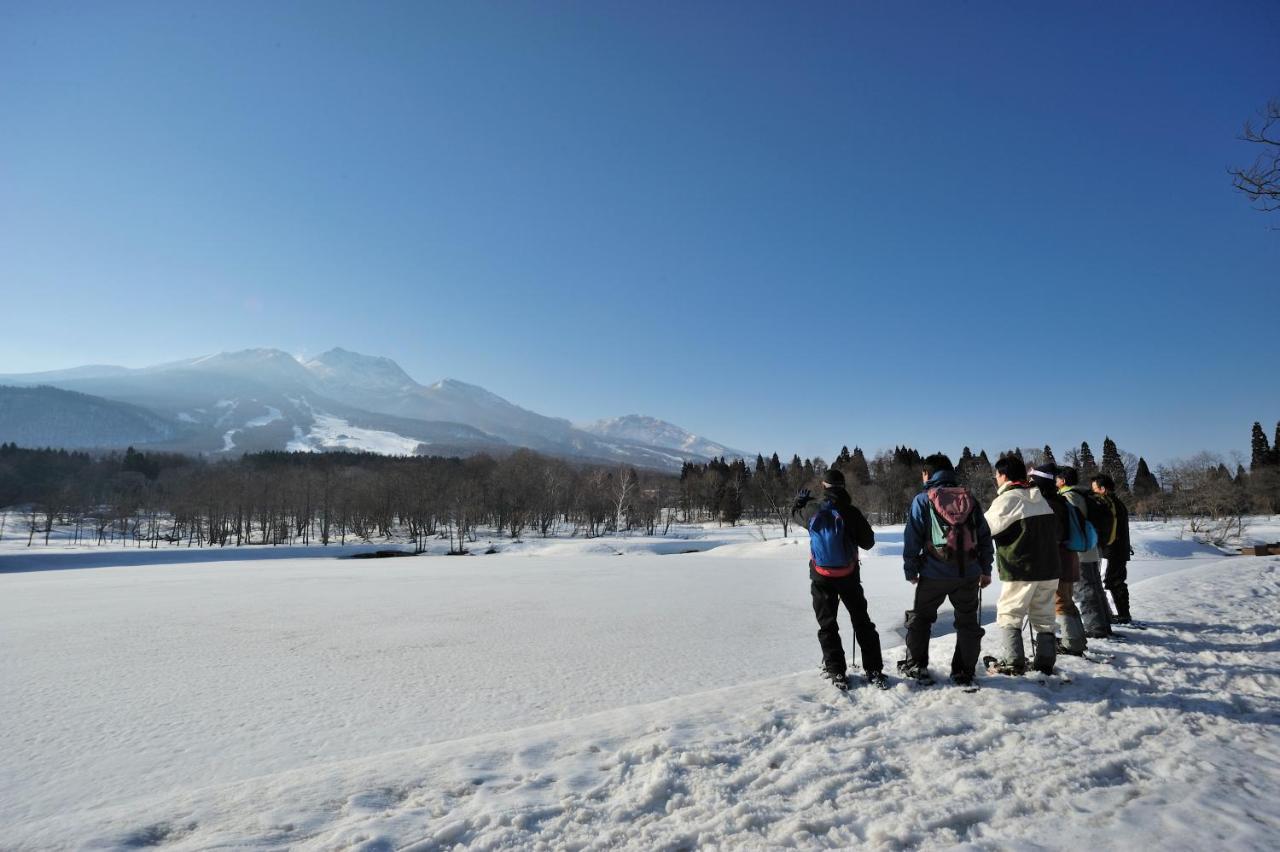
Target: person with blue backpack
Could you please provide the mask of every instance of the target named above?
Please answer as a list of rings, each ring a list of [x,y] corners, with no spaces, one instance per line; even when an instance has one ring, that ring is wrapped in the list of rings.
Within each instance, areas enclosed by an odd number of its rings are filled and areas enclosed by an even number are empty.
[[[1100,570],[1099,536],[1098,525],[1108,529],[1114,521],[1106,506],[1080,484],[1078,470],[1073,467],[1065,466],[1058,469],[1056,481],[1059,491],[1078,512],[1083,519],[1083,549],[1076,554],[1080,565],[1080,579],[1073,589],[1073,597],[1081,618],[1081,623],[1087,639],[1108,639],[1114,634],[1110,626],[1109,610]]]
[[[846,660],[837,620],[839,605],[842,601],[851,618],[856,644],[861,646],[863,667],[868,684],[887,689],[888,683],[884,674],[881,647],[876,625],[871,621],[860,577],[859,549],[870,550],[875,542],[874,532],[863,513],[853,505],[841,471],[832,467],[822,474],[823,495],[816,499],[807,488],[800,491],[792,508],[792,518],[809,532],[810,542],[809,572],[813,609],[819,626],[818,637],[822,652],[824,676],[840,690],[849,688]]]
[[[956,644],[951,663],[951,681],[966,687],[973,683],[984,632],[980,625],[980,589],[990,585],[994,550],[990,531],[981,506],[970,490],[959,484],[950,458],[941,453],[926,457],[921,466],[923,489],[912,501],[904,531],[904,575],[915,587],[913,606],[906,614],[906,655],[898,664],[899,672],[922,683],[933,683],[928,671],[930,633],[942,603],[949,600],[953,608]]]

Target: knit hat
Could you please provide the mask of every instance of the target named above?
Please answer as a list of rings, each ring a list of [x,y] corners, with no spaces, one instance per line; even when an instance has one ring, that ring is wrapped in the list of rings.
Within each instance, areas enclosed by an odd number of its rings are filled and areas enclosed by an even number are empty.
[[[845,478],[842,472],[836,468],[830,468],[822,474],[822,480],[826,485],[845,487]]]

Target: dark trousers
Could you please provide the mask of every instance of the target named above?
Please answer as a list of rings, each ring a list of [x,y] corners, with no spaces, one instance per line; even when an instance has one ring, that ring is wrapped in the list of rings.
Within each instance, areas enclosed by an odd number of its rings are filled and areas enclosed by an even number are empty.
[[[1115,604],[1116,614],[1121,618],[1130,619],[1129,598],[1129,592],[1127,586],[1127,561],[1113,558],[1106,558],[1103,585],[1109,591]]]
[[[861,646],[863,668],[868,673],[881,671],[883,666],[880,642],[876,627],[869,617],[867,603],[858,572],[843,578],[823,577],[810,570],[812,604],[819,627],[818,636],[822,651],[824,667],[829,671],[844,673],[846,669],[846,659],[839,632],[837,619],[839,603],[843,602],[851,617],[856,643]]]
[[[931,579],[922,577],[916,585],[913,609],[908,611],[906,619],[907,633],[906,637],[907,659],[912,665],[927,668],[929,659],[928,650],[932,626],[936,620],[940,606],[949,599],[954,611],[954,622],[956,633],[956,645],[951,664],[951,675],[973,676],[980,653],[981,638],[985,634],[979,623],[979,578],[957,579]]]
[[[1100,574],[1098,562],[1081,563],[1081,581],[1074,586],[1073,595],[1079,610],[1086,636],[1090,638],[1105,638],[1111,634],[1108,603],[1106,601],[1106,595]]]

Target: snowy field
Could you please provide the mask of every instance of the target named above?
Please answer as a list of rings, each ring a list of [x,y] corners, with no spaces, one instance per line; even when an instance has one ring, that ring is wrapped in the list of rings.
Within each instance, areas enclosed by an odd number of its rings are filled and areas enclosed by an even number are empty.
[[[26,547],[9,528],[0,555],[0,849],[498,849],[1049,848],[1274,849],[1280,825],[1280,557],[1231,557],[1178,537],[1178,525],[1137,524],[1130,574],[1135,615],[1149,624],[1123,641],[1090,643],[1105,660],[1060,659],[1071,684],[987,677],[976,695],[946,686],[836,692],[822,681],[802,545],[753,528],[682,528],[671,537],[497,541],[500,553],[459,558],[339,559],[334,548],[194,550]],[[900,569],[901,528],[881,528],[863,576],[889,665],[901,655],[901,620],[912,593]],[[931,649],[935,673],[945,676],[953,641],[944,611]],[[1280,522],[1254,523],[1252,537],[1280,541]],[[992,621],[999,583],[985,592],[984,624]]]

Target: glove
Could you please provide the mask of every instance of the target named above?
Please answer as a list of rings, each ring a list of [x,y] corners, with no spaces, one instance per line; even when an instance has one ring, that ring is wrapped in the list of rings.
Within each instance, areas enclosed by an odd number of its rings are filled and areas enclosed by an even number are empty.
[[[980,575],[979,582],[980,588],[985,588],[991,585],[992,579],[992,575],[988,573],[984,573]]]
[[[813,496],[809,488],[801,488],[798,493],[796,499],[796,504],[802,504],[808,501]]]

